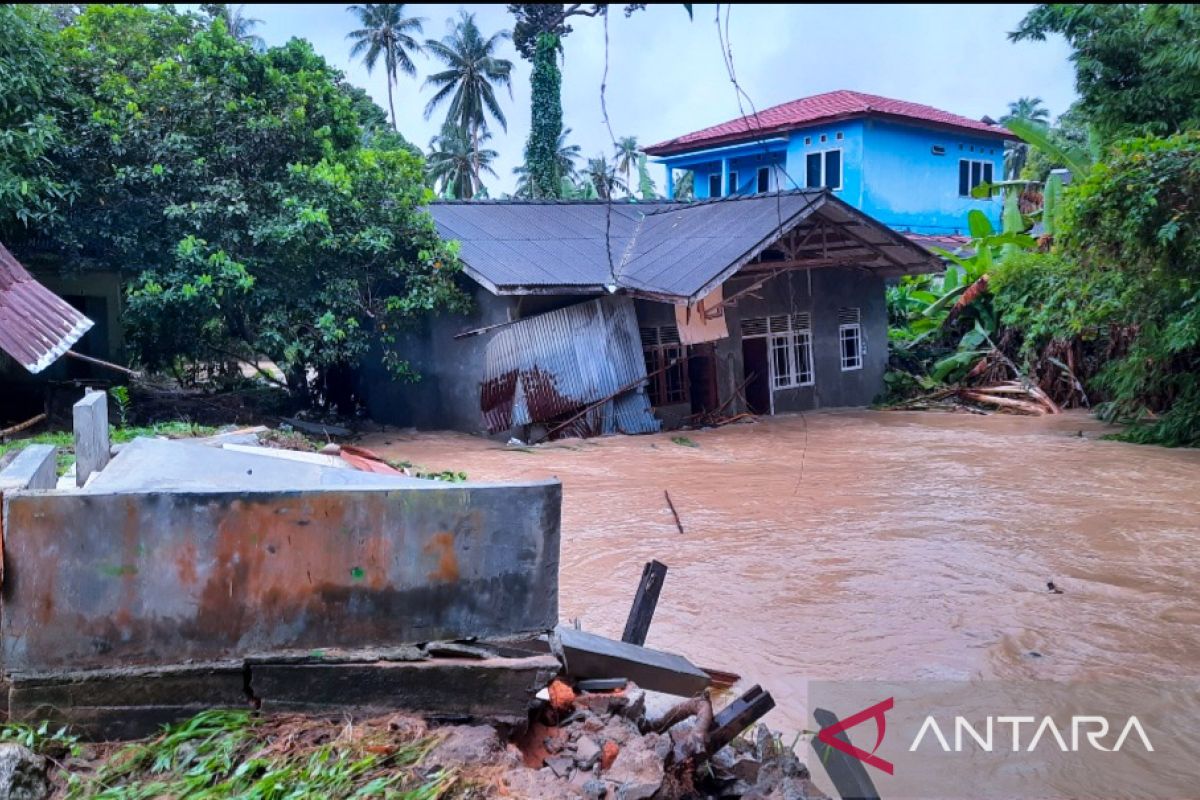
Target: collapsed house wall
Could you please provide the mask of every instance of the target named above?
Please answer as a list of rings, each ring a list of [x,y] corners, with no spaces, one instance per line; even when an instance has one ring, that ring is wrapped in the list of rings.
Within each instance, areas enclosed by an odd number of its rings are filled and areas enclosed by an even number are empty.
[[[506,637],[547,630],[556,624],[561,486],[556,480],[518,484],[442,484],[386,486],[321,486],[301,490],[210,491],[170,490],[6,493],[2,641],[6,674],[219,660],[272,651],[335,647],[366,647],[472,637]]]
[[[419,376],[415,381],[396,380],[384,367],[380,354],[373,354],[364,370],[362,385],[368,411],[373,420],[398,426],[429,430],[449,429],[478,434],[486,434],[480,403],[480,386],[483,380],[486,349],[492,337],[487,333],[455,339],[460,333],[525,318],[572,305],[590,299],[588,295],[550,295],[496,296],[472,280],[463,278],[464,288],[471,297],[471,308],[465,313],[426,315],[417,327],[397,336],[396,349]]]

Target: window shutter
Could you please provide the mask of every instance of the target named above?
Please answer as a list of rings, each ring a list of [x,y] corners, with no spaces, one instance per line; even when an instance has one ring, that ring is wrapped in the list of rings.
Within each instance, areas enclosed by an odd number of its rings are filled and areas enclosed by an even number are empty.
[[[762,317],[758,318],[746,318],[741,320],[741,332],[743,337],[752,336],[764,335],[768,333],[768,327],[767,318]]]
[[[838,312],[838,321],[840,325],[849,324],[856,324],[860,323],[860,309],[856,308],[840,308]]]

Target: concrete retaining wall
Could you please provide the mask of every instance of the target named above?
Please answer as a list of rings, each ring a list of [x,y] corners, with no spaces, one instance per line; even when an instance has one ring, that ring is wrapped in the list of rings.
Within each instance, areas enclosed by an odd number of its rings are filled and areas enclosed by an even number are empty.
[[[557,480],[519,484],[439,484],[394,488],[319,488],[303,491],[174,491],[67,494],[8,493],[4,499],[6,519],[2,635],[4,670],[7,674],[220,660],[281,649],[372,646],[471,637],[500,637],[547,630],[556,625],[561,493]]]

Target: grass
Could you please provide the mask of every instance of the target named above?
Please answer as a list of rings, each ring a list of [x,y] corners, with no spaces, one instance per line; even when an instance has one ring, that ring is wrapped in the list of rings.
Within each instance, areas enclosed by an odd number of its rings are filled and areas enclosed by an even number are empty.
[[[62,771],[55,777],[66,799],[141,800],[171,797],[195,800],[311,798],[392,798],[396,800],[431,800],[448,796],[461,782],[454,771],[427,771],[421,764],[437,741],[433,736],[392,731],[386,724],[353,725],[295,716],[264,719],[248,711],[212,710],[170,727],[154,739],[128,744],[109,752],[90,773]]]
[[[110,439],[113,444],[127,443],[138,437],[165,436],[171,438],[187,438],[211,435],[218,430],[214,427],[198,425],[190,422],[176,421],[140,427],[122,427],[110,426]],[[58,474],[63,475],[74,462],[73,435],[69,430],[42,433],[27,437],[0,443],[0,457],[12,449],[19,449],[31,444],[48,444],[58,448],[57,459]]]
[[[462,471],[445,470],[439,471],[431,471],[405,460],[387,460],[387,464],[397,470],[408,470],[414,477],[456,483],[469,481],[467,473]]]

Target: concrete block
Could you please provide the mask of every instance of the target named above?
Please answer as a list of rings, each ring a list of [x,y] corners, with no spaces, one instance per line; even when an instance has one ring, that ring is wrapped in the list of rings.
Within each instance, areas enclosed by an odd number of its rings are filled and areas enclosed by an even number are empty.
[[[250,667],[251,692],[262,701],[262,710],[314,713],[355,709],[359,712],[402,710],[448,719],[499,719],[505,721],[524,720],[537,692],[547,686],[559,670],[559,662],[551,656],[532,656],[527,658],[459,659],[432,659],[414,662],[382,662],[370,664],[255,664]]]
[[[106,392],[89,392],[73,406],[73,423],[76,460],[76,485],[82,488],[93,472],[103,470],[111,458],[107,398]]]
[[[55,489],[57,477],[56,448],[50,445],[36,444],[24,447],[0,473],[0,492],[24,489]]]
[[[20,672],[215,661],[282,649],[365,648],[477,637],[509,637],[549,630],[557,621],[561,485],[556,481],[505,484],[418,482],[385,485],[243,492],[135,491],[56,494],[11,493],[6,495],[5,594],[0,636],[6,670]],[[194,446],[193,451],[304,470],[323,468]],[[371,479],[388,476],[327,470]]]
[[[124,740],[144,737],[155,733],[165,724],[181,721],[210,708],[250,708],[250,701],[245,691],[245,667],[238,661],[159,668],[127,668],[34,675],[18,674],[12,676],[8,693],[9,716],[11,720],[38,723],[48,720],[53,725],[70,725],[75,733],[92,740]]]
[[[561,655],[567,676],[578,679],[626,678],[644,689],[683,696],[692,696],[704,690],[710,683],[708,675],[682,656],[655,650],[580,631],[566,626],[560,626],[555,630],[550,647]]]

